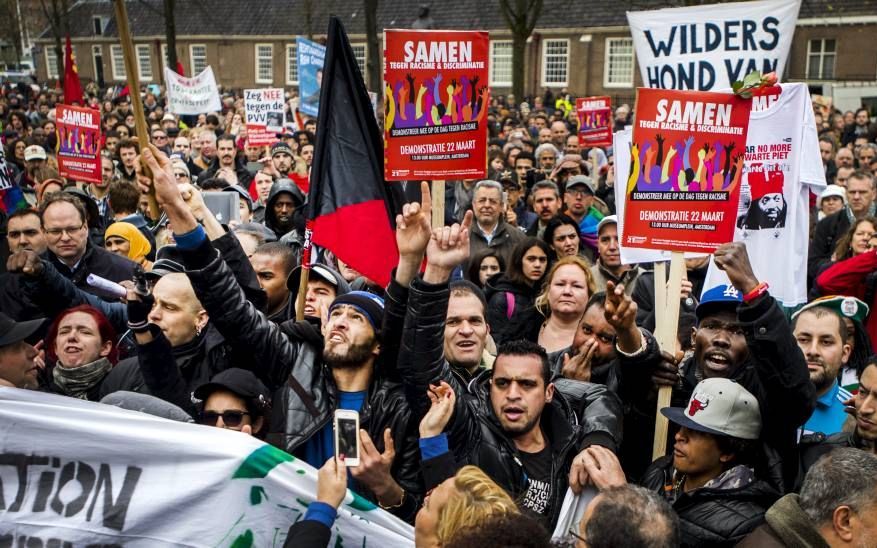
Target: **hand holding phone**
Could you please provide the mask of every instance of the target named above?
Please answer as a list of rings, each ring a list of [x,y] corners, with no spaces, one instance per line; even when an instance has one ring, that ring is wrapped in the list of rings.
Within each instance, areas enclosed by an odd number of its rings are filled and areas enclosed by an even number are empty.
[[[356,467],[360,465],[359,415],[357,411],[337,409],[334,414],[334,423],[335,455],[339,456],[343,455],[346,467]]]

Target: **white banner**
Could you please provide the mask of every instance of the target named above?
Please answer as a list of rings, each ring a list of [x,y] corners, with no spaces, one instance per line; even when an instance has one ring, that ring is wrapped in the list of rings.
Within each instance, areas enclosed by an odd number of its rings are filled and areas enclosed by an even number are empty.
[[[180,115],[196,115],[204,113],[218,112],[222,109],[219,94],[212,67],[208,66],[203,72],[191,78],[184,77],[167,68],[164,69],[168,101],[168,112]]]
[[[316,494],[316,471],[306,463],[256,439],[234,431],[176,422],[96,403],[15,388],[0,388],[0,546],[59,546],[114,545],[132,548],[199,547],[280,547],[284,543],[289,525],[301,519]],[[349,490],[334,526],[331,546],[413,546],[413,528]]]
[[[284,131],[284,91],[280,88],[266,88],[262,89],[244,89],[245,121],[247,131],[248,145],[257,146],[272,144],[278,140],[276,134]]]
[[[772,72],[782,75],[789,53],[801,0],[767,0],[761,1],[716,4],[638,12],[627,12],[628,19],[644,86],[671,89],[708,91],[729,88],[734,81],[743,79],[749,72],[760,71],[764,74]]]

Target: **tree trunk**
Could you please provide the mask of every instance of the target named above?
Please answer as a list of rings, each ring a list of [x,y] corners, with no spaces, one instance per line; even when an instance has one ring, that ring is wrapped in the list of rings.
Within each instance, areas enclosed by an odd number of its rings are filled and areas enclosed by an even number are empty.
[[[367,48],[366,63],[366,81],[368,89],[372,91],[377,92],[379,96],[382,94],[382,73],[380,45],[376,19],[376,13],[378,6],[378,0],[364,0]]]
[[[175,17],[175,6],[176,0],[164,0],[164,6],[165,26],[167,50],[167,60],[166,58],[167,67],[176,73],[177,65],[176,40]]]
[[[525,58],[527,39],[530,34],[515,33],[513,37],[512,54],[512,92],[517,100],[523,100],[524,94],[525,66]]]

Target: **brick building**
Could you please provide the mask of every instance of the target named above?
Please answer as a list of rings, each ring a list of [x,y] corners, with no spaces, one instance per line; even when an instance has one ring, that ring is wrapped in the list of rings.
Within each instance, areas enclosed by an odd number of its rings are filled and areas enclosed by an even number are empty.
[[[338,15],[345,25],[362,69],[366,55],[363,3],[334,0],[178,0],[176,13],[177,55],[188,75],[211,65],[220,84],[228,87],[297,86],[295,35],[310,35],[320,39],[330,13]],[[525,61],[525,89],[530,93],[566,87],[576,95],[610,95],[616,102],[633,100],[635,87],[642,85],[624,11],[663,7],[673,3],[650,0],[611,2],[587,2],[544,0],[541,17],[527,45]],[[839,93],[877,104],[877,4],[877,0],[804,0],[784,80],[809,82],[814,92]],[[124,81],[124,67],[111,2],[107,0],[81,0],[72,6],[69,19],[80,76],[86,80],[102,80],[107,83]],[[495,93],[507,93],[511,84],[511,35],[499,10],[499,0],[460,0],[430,13],[432,28],[489,30],[491,42],[491,84]],[[160,0],[128,1],[127,6],[137,53],[140,80],[144,83],[161,83],[166,49]],[[381,0],[377,14],[378,28],[410,28],[418,16],[421,0]],[[37,41],[38,77],[43,80],[57,78],[51,35],[47,30]]]

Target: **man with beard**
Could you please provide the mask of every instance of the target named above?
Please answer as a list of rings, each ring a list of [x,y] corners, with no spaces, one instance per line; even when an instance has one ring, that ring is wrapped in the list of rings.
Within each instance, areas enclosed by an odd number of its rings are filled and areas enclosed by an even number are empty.
[[[274,404],[267,440],[318,468],[335,455],[331,421],[336,408],[360,411],[361,465],[351,470],[350,487],[356,492],[404,519],[413,519],[421,493],[416,427],[400,385],[384,378],[379,360],[395,358],[382,356],[383,344],[394,346],[390,340],[396,333],[382,329],[384,311],[383,300],[373,294],[354,292],[337,297],[322,316],[328,317],[320,329],[307,321],[279,327],[249,303],[230,270],[210,241],[181,196],[168,159],[148,148],[143,155],[154,176],[156,195],[168,216],[192,286],[216,328],[234,348],[246,351],[260,367],[256,373],[274,393]]]
[[[279,141],[271,146],[271,161],[275,170],[279,173],[280,177],[288,178],[293,166],[293,159],[292,150],[289,145],[282,141]]]
[[[838,380],[840,371],[849,359],[851,351],[850,345],[846,344],[847,336],[847,326],[840,314],[829,305],[815,301],[802,308],[792,316],[792,325],[795,337],[807,361],[811,380],[817,391],[816,409],[802,428],[805,434],[819,432],[828,435],[840,432],[846,419],[844,403],[853,396],[841,387]]]
[[[605,318],[605,302],[608,295],[604,292],[597,292],[589,299],[573,340],[573,344],[567,352],[559,352],[558,360],[554,364],[553,370],[565,378],[605,385],[615,393],[618,389],[617,352],[615,347],[616,335],[615,328]]]
[[[204,180],[212,178],[220,178],[232,185],[236,184],[244,188],[248,188],[253,176],[242,163],[237,161],[236,157],[235,136],[226,134],[217,139],[216,157],[209,167],[199,178],[199,180]]]
[[[451,385],[458,397],[447,429],[450,449],[459,463],[476,465],[515,498],[522,509],[550,527],[556,522],[570,477],[578,477],[581,466],[581,451],[592,445],[602,445],[614,450],[619,434],[621,408],[616,398],[603,387],[591,384],[580,388],[585,394],[575,399],[552,384],[549,362],[545,350],[530,341],[513,341],[500,347],[492,369],[481,373],[469,383],[469,390],[449,365],[445,352],[448,347],[448,331],[445,325],[461,318],[478,319],[477,310],[450,309],[448,281],[453,270],[468,259],[470,212],[461,224],[430,231],[430,193],[424,185],[422,203],[406,204],[397,220],[397,244],[400,249],[400,270],[410,276],[416,257],[426,251],[427,266],[423,276],[414,276],[410,286],[397,371],[405,384],[410,404],[418,414],[429,407],[428,388],[443,381]],[[474,345],[458,345],[451,348],[451,359],[460,359],[463,352]],[[475,360],[475,355],[469,355],[469,364]]]
[[[816,391],[810,379],[807,365],[781,307],[767,291],[767,285],[759,282],[752,270],[744,243],[734,242],[721,245],[714,253],[715,266],[725,271],[732,285],[715,287],[706,291],[696,309],[697,325],[691,332],[694,353],[678,366],[674,357],[659,351],[653,337],[637,328],[633,320],[615,325],[618,337],[617,349],[621,355],[622,389],[625,393],[624,400],[634,408],[630,411],[639,415],[634,432],[626,430],[622,461],[628,474],[637,477],[648,463],[652,445],[655,408],[654,384],[658,383],[675,386],[671,406],[685,406],[698,382],[703,378],[722,377],[737,381],[758,399],[764,421],[761,439],[768,455],[775,485],[783,490],[791,488],[798,472],[795,462],[798,429],[810,416],[815,406]],[[623,309],[637,308],[631,299],[625,296]],[[607,292],[624,290],[609,283]]]

